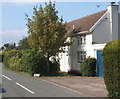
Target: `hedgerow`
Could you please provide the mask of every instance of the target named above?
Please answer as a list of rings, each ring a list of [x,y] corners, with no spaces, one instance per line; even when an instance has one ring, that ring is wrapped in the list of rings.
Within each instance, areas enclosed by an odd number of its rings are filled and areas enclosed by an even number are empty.
[[[11,50],[13,51],[9,51],[5,53],[4,64],[6,66],[12,70],[14,70],[20,72],[25,72],[30,74],[31,75],[38,73],[42,75],[48,75],[47,72],[47,59],[42,52],[33,50],[21,50],[23,51],[15,50]],[[52,63],[50,61],[50,73],[54,74],[55,73],[59,71],[59,66],[58,62]]]
[[[104,73],[104,81],[105,83],[109,94],[107,95],[113,99],[120,99],[120,40],[117,41],[109,42],[105,47],[102,54],[103,59]]]

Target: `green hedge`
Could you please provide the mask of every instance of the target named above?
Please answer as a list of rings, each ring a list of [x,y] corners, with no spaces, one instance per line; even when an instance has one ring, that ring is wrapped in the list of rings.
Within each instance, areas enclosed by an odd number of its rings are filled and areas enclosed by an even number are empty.
[[[104,79],[107,89],[109,93],[108,96],[113,98],[116,99],[120,99],[120,40],[118,41],[114,41],[107,44],[104,49],[102,55],[103,59],[104,73]]]
[[[20,72],[26,72],[30,74],[31,75],[35,74],[36,73],[40,73],[42,75],[48,75],[47,72],[47,59],[40,51],[28,50],[23,50],[21,51],[17,50],[13,50],[5,53],[4,61],[4,65],[13,70]],[[58,62],[52,63],[50,61],[50,70],[49,72],[53,74],[59,71],[59,66]]]
[[[86,59],[85,58],[85,62],[84,60],[80,65],[80,70],[82,74],[82,76],[96,76],[96,59],[94,58],[90,58],[90,57]]]
[[[17,54],[20,53],[21,55],[20,51],[16,50],[11,50],[13,51],[6,51],[4,54],[4,62],[3,60],[4,65],[12,69],[13,66],[14,68],[14,65],[11,65],[14,63],[10,61],[12,60],[11,58],[13,57],[17,57]],[[13,61],[14,61],[15,60],[13,60]]]

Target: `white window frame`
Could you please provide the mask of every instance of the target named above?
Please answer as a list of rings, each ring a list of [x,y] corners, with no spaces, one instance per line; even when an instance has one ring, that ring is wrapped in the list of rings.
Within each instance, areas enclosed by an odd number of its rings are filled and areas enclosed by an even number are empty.
[[[86,59],[86,51],[77,51],[77,55],[78,63],[80,63]]]
[[[82,46],[86,44],[86,35],[79,35],[81,36],[77,36],[77,45],[81,45]]]

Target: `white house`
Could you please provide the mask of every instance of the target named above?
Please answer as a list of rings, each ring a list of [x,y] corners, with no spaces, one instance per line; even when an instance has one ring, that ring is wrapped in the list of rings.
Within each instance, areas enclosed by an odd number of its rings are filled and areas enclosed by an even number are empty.
[[[111,41],[120,39],[120,2],[119,5],[113,4],[109,5],[107,9],[91,15],[86,16],[82,18],[75,20],[72,21],[67,23],[67,30],[69,35],[68,40],[71,39],[73,40],[73,42],[71,46],[69,46],[65,47],[66,52],[65,53],[61,53],[59,54],[60,62],[60,70],[66,72],[71,69],[76,70],[80,70],[80,66],[79,66],[81,62],[82,61],[86,58],[90,56],[91,57],[93,57],[97,59],[98,65],[99,70],[97,70],[99,73],[102,72],[101,62],[102,62],[100,54],[106,44],[106,43]],[[103,74],[97,74],[101,76]]]

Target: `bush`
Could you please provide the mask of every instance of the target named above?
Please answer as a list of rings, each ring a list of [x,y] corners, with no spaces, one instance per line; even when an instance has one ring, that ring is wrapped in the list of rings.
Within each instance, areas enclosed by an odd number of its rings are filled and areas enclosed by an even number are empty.
[[[113,98],[116,99],[120,99],[120,40],[118,41],[114,41],[107,44],[104,49],[102,54],[103,58],[104,74],[104,81],[106,85],[108,92],[109,93],[108,96]]]
[[[85,58],[85,62],[84,60],[80,65],[80,70],[82,74],[82,76],[96,76],[96,59],[94,58],[90,58],[90,57],[86,59]]]
[[[6,66],[12,70],[14,70],[20,72],[25,72],[30,74],[31,75],[38,73],[39,74],[44,75],[48,75],[47,72],[47,59],[42,52],[38,51],[30,50],[21,50],[23,51],[15,50],[11,50],[13,51],[9,51],[5,53],[4,64]],[[52,74],[54,74],[58,72],[59,70],[59,63],[57,62],[54,63],[50,62],[50,69],[49,73]]]
[[[53,64],[50,60],[50,68],[49,66],[50,70],[49,68],[49,73],[53,75],[57,74],[60,70],[60,66],[59,61],[55,61]]]
[[[26,72],[27,72],[32,75],[36,73],[38,73],[42,75],[45,75],[46,73],[46,62],[47,64],[46,60],[47,60],[45,56],[44,58],[44,56],[40,51],[28,50],[24,50],[23,52],[22,50],[23,56],[21,58],[22,62],[21,60],[21,71]]]
[[[13,59],[10,58],[15,57],[16,57],[17,53],[21,54],[20,51],[16,50],[11,50],[13,51],[6,51],[4,54],[4,60],[3,61],[4,65],[10,68],[11,68],[11,61],[9,61]],[[13,61],[14,61],[15,60],[13,60]],[[12,65],[12,67],[13,67],[13,66]]]

